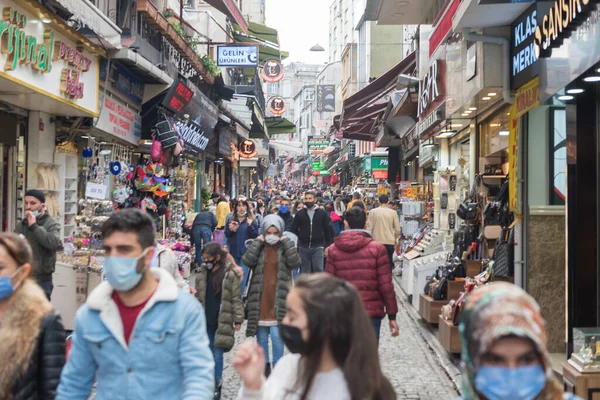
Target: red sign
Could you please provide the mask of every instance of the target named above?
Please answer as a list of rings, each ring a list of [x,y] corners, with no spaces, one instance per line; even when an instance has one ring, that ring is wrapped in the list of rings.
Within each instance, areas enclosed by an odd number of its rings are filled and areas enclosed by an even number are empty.
[[[239,152],[240,157],[247,158],[252,158],[256,156],[257,154],[257,150],[256,143],[250,139],[246,139],[240,143],[239,149],[240,153]]]
[[[262,77],[266,82],[275,83],[279,81],[283,78],[283,68],[280,62],[273,60],[269,60],[265,62],[265,63],[262,69]]]
[[[452,20],[462,0],[448,0],[452,2],[451,3],[442,17],[438,22],[433,31],[429,37],[429,57],[431,57],[442,42],[445,39],[452,29]]]
[[[275,115],[281,115],[285,113],[286,109],[286,104],[284,99],[280,97],[273,97],[269,102],[271,114],[272,113]]]
[[[372,174],[375,179],[387,179],[388,177],[388,172],[387,170],[385,171],[373,171]]]
[[[163,104],[173,112],[178,113],[182,111],[185,106],[189,103],[192,98],[194,94],[192,90],[186,86],[182,81],[178,81],[175,85],[171,87],[165,97]]]

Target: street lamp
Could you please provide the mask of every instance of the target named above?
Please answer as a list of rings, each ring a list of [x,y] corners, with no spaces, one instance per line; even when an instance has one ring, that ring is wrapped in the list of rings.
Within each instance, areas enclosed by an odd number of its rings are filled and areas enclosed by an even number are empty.
[[[325,51],[324,47],[323,47],[317,43],[318,44],[316,44],[310,48],[310,51],[313,52],[323,52]]]

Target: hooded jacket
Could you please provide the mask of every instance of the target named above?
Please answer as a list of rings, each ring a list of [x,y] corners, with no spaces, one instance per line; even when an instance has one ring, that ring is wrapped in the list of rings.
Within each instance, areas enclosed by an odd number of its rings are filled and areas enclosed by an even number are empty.
[[[54,398],[63,366],[65,362],[65,332],[59,314],[54,310],[40,287],[32,281],[25,281],[22,286],[13,295],[12,303],[5,313],[0,326],[0,354],[3,360],[0,364],[0,399],[7,400],[27,400],[50,399]]]
[[[36,223],[29,227],[26,220],[24,220],[16,226],[15,233],[24,235],[28,241],[32,249],[33,258],[32,267],[32,278],[42,281],[52,280],[52,275],[55,271],[56,255],[58,249],[61,243],[60,232],[60,224],[46,213],[36,218]]]
[[[349,230],[343,232],[334,240],[334,244],[329,247],[325,272],[352,283],[359,291],[366,310],[370,317],[383,318],[387,313],[390,320],[395,319],[398,308],[386,248],[381,244],[375,242],[367,231],[361,230]]]

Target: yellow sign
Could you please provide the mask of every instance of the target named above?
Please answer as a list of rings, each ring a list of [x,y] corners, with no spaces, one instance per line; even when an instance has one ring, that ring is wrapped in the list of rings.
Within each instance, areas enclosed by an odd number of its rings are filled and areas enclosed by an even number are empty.
[[[518,168],[518,119],[516,111],[517,107],[515,102],[510,110],[509,119],[509,147],[508,151],[509,159],[509,205],[510,211],[518,214]]]
[[[406,197],[412,198],[416,197],[416,190],[414,188],[410,187],[406,188]]]
[[[515,116],[517,119],[532,109],[540,105],[539,98],[539,77],[537,77],[532,80],[518,89],[516,92],[514,104],[515,108]]]
[[[385,184],[381,183],[379,185],[378,183],[377,194],[380,195],[387,194],[388,192],[387,187],[386,189]]]

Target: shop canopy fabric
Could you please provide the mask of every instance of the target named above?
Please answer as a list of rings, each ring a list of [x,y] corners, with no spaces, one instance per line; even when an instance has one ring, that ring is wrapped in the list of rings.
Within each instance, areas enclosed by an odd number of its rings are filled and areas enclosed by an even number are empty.
[[[397,79],[400,74],[405,74],[410,73],[414,70],[416,63],[416,53],[412,52],[399,63],[360,91],[355,94],[344,101],[343,110],[340,119],[340,126],[344,133],[344,138],[349,139],[375,141],[380,124],[385,121],[384,116],[388,108],[390,101],[390,96],[394,90],[396,90]]]
[[[266,117],[265,120],[269,135],[276,135],[281,134],[296,133],[296,125],[287,119],[282,117]]]
[[[289,56],[289,52],[284,52],[279,49],[279,44],[278,33],[275,29],[259,24],[253,22],[249,22],[247,35],[238,24],[232,23],[233,31],[234,29],[233,36],[236,41],[242,43],[255,43],[259,45],[259,62],[261,65],[270,60],[275,60],[279,61],[283,60]]]
[[[237,6],[235,0],[203,0],[230,18],[233,22],[239,29],[242,33],[248,33],[249,29],[248,24],[244,18],[242,13]]]
[[[273,148],[280,151],[285,151],[291,154],[302,154],[303,152],[302,143],[298,142],[286,142],[273,140],[269,140],[269,147]]]

